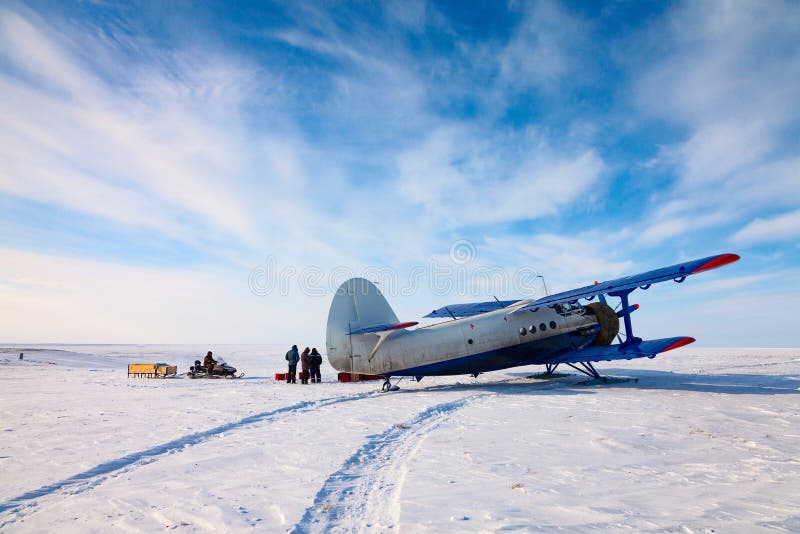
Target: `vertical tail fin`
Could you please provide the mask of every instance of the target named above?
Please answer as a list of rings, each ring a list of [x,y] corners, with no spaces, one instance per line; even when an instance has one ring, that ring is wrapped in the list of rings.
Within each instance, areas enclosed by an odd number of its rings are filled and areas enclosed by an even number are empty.
[[[329,312],[327,325],[326,340],[328,359],[334,368],[341,371],[350,371],[353,364],[349,361],[355,347],[351,346],[350,332],[376,325],[398,323],[398,318],[387,301],[376,286],[371,282],[362,278],[352,278],[341,285],[333,298]],[[366,348],[357,347],[360,352],[365,352]],[[377,338],[369,341],[377,342]]]

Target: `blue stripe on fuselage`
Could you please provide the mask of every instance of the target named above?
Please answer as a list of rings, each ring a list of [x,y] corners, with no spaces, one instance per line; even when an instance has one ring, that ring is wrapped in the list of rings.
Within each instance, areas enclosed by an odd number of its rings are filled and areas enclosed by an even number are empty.
[[[566,333],[547,338],[475,354],[410,368],[385,373],[381,376],[437,376],[479,373],[498,370],[517,366],[547,363],[554,357],[575,349],[576,336],[572,333]]]

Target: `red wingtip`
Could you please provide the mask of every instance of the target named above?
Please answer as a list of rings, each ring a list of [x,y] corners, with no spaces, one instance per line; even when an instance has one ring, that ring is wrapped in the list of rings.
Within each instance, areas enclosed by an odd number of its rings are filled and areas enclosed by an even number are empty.
[[[693,274],[716,268],[733,263],[739,260],[740,256],[736,254],[728,253],[720,255],[709,261],[692,271]]]
[[[679,348],[692,343],[696,341],[696,339],[692,337],[683,337],[663,350],[662,352],[666,352],[674,349]]]
[[[640,306],[637,302],[637,304],[634,304],[635,311],[636,309],[637,311],[640,307]]]

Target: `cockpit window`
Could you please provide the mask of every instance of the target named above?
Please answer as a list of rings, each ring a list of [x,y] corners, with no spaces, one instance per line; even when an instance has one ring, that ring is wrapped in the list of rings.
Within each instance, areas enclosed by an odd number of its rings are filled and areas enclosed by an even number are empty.
[[[572,303],[567,302],[563,303],[555,304],[555,311],[562,316],[581,315],[585,312],[584,307],[577,303]]]

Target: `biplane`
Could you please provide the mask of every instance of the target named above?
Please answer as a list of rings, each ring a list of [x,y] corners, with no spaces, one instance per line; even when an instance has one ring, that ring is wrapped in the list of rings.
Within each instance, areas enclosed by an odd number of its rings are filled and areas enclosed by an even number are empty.
[[[339,372],[378,375],[385,379],[383,390],[393,389],[391,377],[415,377],[468,374],[476,376],[480,373],[531,364],[545,366],[545,374],[552,374],[559,365],[565,365],[594,378],[602,378],[593,364],[599,362],[649,357],[695,342],[693,337],[683,336],[644,340],[635,335],[631,316],[640,306],[630,303],[630,294],[637,290],[647,290],[654,284],[670,281],[682,283],[687,277],[730,264],[740,259],[739,255],[727,253],[686,262],[534,299],[527,299],[454,304],[433,310],[425,318],[443,318],[443,322],[416,328],[419,322],[400,322],[377,286],[363,278],[351,278],[340,286],[331,303],[326,332],[327,353],[330,364]],[[608,302],[609,298],[619,299],[615,310]]]

